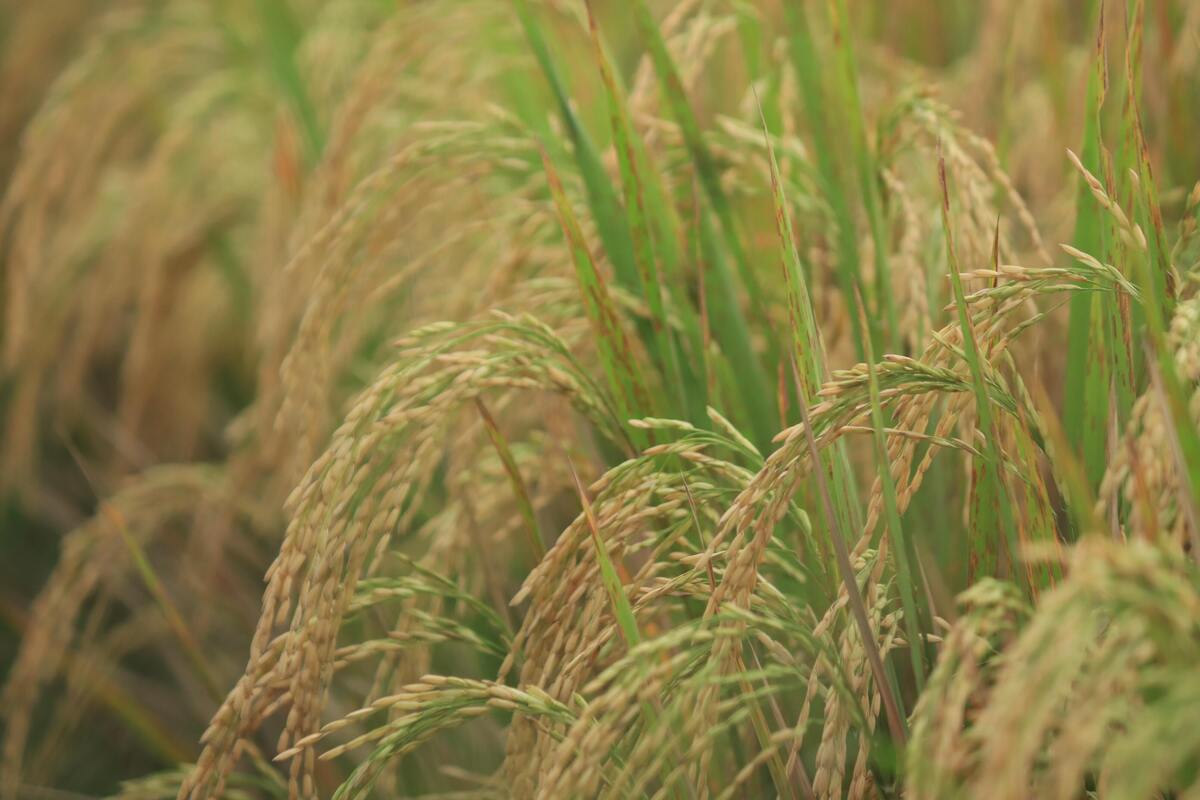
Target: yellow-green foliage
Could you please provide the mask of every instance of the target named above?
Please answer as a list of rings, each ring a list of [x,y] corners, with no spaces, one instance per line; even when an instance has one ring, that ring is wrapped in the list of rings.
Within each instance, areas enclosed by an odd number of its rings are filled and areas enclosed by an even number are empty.
[[[1186,0],[893,0],[67,0],[8,4],[0,13],[1,304],[0,355],[0,799],[113,794],[132,800],[277,797],[1166,798],[1200,793],[1199,681],[1200,620],[1200,184],[1200,4]]]

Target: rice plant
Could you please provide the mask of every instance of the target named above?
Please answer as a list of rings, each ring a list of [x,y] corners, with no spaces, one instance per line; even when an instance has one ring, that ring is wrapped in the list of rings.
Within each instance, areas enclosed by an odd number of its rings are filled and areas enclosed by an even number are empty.
[[[1200,293],[1200,4],[1183,0],[894,0],[98,0],[62,0],[0,9],[0,144],[3,329],[0,338],[1,798],[247,798],[1167,798],[1200,796],[1200,680]]]

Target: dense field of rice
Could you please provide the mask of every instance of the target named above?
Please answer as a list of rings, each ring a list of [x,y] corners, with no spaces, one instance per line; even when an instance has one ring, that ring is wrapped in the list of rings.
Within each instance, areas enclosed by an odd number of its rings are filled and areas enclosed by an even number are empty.
[[[0,11],[0,800],[275,798],[902,798],[906,800],[1200,798],[1200,1],[1182,0],[12,0]]]

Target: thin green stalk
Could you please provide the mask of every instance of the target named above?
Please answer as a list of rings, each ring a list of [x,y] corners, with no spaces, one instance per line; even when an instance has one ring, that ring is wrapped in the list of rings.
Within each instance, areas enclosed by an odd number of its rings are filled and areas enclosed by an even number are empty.
[[[619,285],[630,291],[636,292],[639,284],[632,242],[622,218],[621,205],[605,171],[598,150],[573,107],[565,84],[550,50],[548,40],[537,18],[526,0],[512,0],[521,25],[533,53],[550,87],[561,118],[573,146],[575,159],[583,180],[588,202],[602,243],[612,265]]]
[[[274,77],[293,109],[300,123],[304,136],[306,155],[311,165],[316,163],[324,151],[326,136],[295,60],[295,52],[301,40],[303,32],[284,0],[256,0],[259,13],[265,28],[267,48],[266,53]]]
[[[866,360],[872,424],[879,480],[882,488],[886,522],[892,545],[892,553],[895,560],[911,660],[918,694],[924,690],[926,672],[925,653],[928,645],[916,602],[914,587],[920,583],[920,574],[910,561],[910,554],[915,552],[905,535],[901,523],[895,486],[884,432],[885,424],[873,351],[868,335],[864,339],[867,349]]]
[[[796,389],[797,403],[803,405],[814,401],[826,376],[825,354],[813,309],[806,276],[809,271],[803,263],[796,247],[794,230],[773,145],[763,119],[764,134],[769,166],[777,233],[780,249],[780,264],[786,286],[792,333],[791,366],[801,363],[805,366],[796,375],[798,385]],[[851,468],[843,442],[836,442],[828,466],[834,479],[834,495],[842,521],[853,529],[860,528],[856,513],[857,500]]]
[[[780,247],[780,264],[787,291],[792,338],[792,355],[804,366],[800,373],[801,389],[798,402],[805,403],[815,397],[820,388],[825,372],[823,349],[813,314],[811,299],[806,280],[806,271],[795,245],[794,232],[778,165],[765,118],[759,108],[768,157],[776,226]]]
[[[616,568],[609,554],[606,544],[600,535],[599,528],[590,500],[574,466],[568,456],[568,466],[584,513],[595,551],[602,582],[608,595],[614,616],[627,648],[632,649],[643,640],[633,611]]]
[[[669,325],[664,304],[656,248],[650,225],[643,181],[638,168],[637,136],[630,123],[623,94],[618,86],[616,77],[602,45],[591,1],[587,0],[586,5],[591,39],[608,104],[614,144],[620,170],[627,226],[632,238],[636,266],[641,290],[650,312],[657,360],[671,392],[676,397],[675,412],[681,416],[687,414],[689,396],[694,397],[701,387],[685,384],[680,364],[680,355]]]
[[[477,397],[475,402],[486,431],[508,477],[520,511],[526,523],[526,532],[532,558],[534,564],[540,563],[544,557],[546,552],[542,534],[528,490],[506,439],[482,399]]]
[[[852,139],[860,192],[865,204],[873,246],[875,274],[874,301],[874,320],[885,323],[886,329],[874,331],[872,338],[882,346],[886,343],[893,348],[899,334],[896,313],[891,288],[890,268],[888,258],[889,246],[877,165],[867,137],[867,125],[859,91],[856,61],[845,0],[830,0],[830,16],[833,29],[834,48],[838,56],[840,69],[836,70],[838,106],[845,110]]]
[[[664,97],[678,126],[701,183],[719,221],[725,244],[738,268],[738,274],[748,293],[755,313],[765,317],[768,304],[737,229],[733,208],[721,184],[719,168],[704,138],[683,86],[681,78],[650,10],[645,0],[631,0],[632,12],[643,42],[648,51]]]
[[[1189,413],[1189,394],[1185,392],[1167,335],[1175,300],[1169,253],[1165,243],[1164,227],[1139,106],[1136,100],[1140,77],[1140,53],[1143,7],[1143,0],[1129,0],[1127,21],[1130,41],[1126,61],[1126,75],[1131,101],[1127,108],[1133,140],[1131,146],[1137,158],[1135,194],[1136,200],[1135,217],[1143,229],[1151,231],[1147,238],[1148,258],[1134,260],[1139,269],[1144,310],[1153,358],[1157,361],[1162,393],[1173,428],[1180,459],[1187,469],[1190,506],[1189,513],[1196,515],[1200,505],[1200,435]]]
[[[162,612],[172,632],[183,647],[185,654],[212,700],[218,703],[225,697],[221,687],[209,666],[198,643],[154,570],[141,546],[129,531],[118,508],[104,504],[100,511],[119,533],[132,559],[140,578]]]
[[[1069,415],[1065,422],[1067,436],[1072,445],[1080,451],[1095,452],[1095,445],[1085,445],[1085,439],[1097,437],[1097,425],[1106,426],[1105,415],[1099,415],[1088,400],[1107,395],[1107,386],[1099,386],[1102,376],[1097,374],[1090,354],[1094,329],[1092,314],[1095,301],[1089,292],[1076,292],[1071,298],[1067,345],[1064,407],[1084,411]],[[1088,83],[1082,148],[1080,154],[1081,163],[1093,174],[1101,174],[1101,113],[1108,87],[1107,58],[1105,44],[1105,17],[1103,0],[1096,0],[1097,30],[1093,55],[1093,64]],[[1075,247],[1086,253],[1103,255],[1103,225],[1102,210],[1097,205],[1083,176],[1079,176],[1076,194],[1076,220],[1072,241]]]
[[[850,558],[845,536],[838,521],[824,471],[820,468],[821,458],[812,430],[811,423],[806,404],[800,403],[799,409],[809,451],[810,461],[822,501],[822,505],[839,570],[845,587],[852,615],[856,623],[879,692],[882,699],[890,734],[897,749],[902,750],[907,742],[907,729],[906,722],[883,662],[874,633],[868,619],[864,602]]]
[[[978,428],[983,432],[985,442],[984,457],[978,465],[978,477],[972,512],[973,544],[983,548],[984,554],[998,531],[1002,534],[1007,545],[1011,571],[1015,579],[1023,574],[1018,568],[1019,546],[1011,509],[1003,480],[999,425],[994,422],[983,369],[983,358],[978,345],[964,294],[951,221],[950,197],[944,158],[939,152],[938,175],[942,196],[941,211],[951,283],[963,339],[963,354],[969,366],[975,396]],[[998,246],[993,246],[993,260],[998,256]]]
[[[705,301],[712,332],[726,358],[735,382],[734,391],[744,403],[756,444],[761,451],[768,452],[773,438],[779,429],[779,414],[771,400],[771,383],[753,346],[749,324],[738,302],[740,294],[735,276],[729,268],[708,211],[698,197],[698,233],[703,261],[701,268],[705,275]]]
[[[177,607],[171,599],[140,544],[132,535],[119,508],[100,499],[99,512],[119,534],[143,583],[160,609],[172,633],[182,646],[186,656],[211,699],[218,703],[223,700],[224,694],[200,646]],[[69,453],[97,498],[102,497],[83,458],[70,438],[64,435],[63,439]]]
[[[858,304],[862,283],[857,230],[838,162],[835,140],[836,129],[829,117],[821,76],[826,73],[812,36],[805,4],[800,2],[785,2],[784,8],[789,30],[788,43],[795,73],[800,85],[805,111],[810,123],[822,192],[832,212],[836,226],[837,279],[851,318],[859,318]],[[857,356],[864,358],[865,351],[858,326],[851,326]]]
[[[625,336],[616,307],[609,295],[603,275],[596,265],[557,172],[544,150],[543,164],[565,236],[571,251],[584,307],[595,334],[602,364],[622,416],[622,422],[631,438],[639,447],[644,446],[645,436],[643,430],[627,426],[628,419],[653,415],[652,406],[637,358]]]

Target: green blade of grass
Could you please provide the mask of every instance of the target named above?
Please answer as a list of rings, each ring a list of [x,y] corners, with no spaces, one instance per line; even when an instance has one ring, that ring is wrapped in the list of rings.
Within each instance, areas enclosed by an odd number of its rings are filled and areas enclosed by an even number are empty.
[[[713,336],[727,356],[735,379],[733,389],[745,407],[759,448],[768,447],[779,426],[779,416],[770,401],[770,382],[752,343],[749,325],[737,299],[742,296],[742,286],[726,260],[725,250],[732,254],[744,281],[748,276],[752,303],[761,311],[760,294],[736,231],[731,208],[720,185],[715,163],[705,144],[662,40],[645,6],[637,7],[639,23],[650,25],[646,35],[659,76],[676,89],[665,91],[681,126],[705,194],[720,225],[724,238],[717,237],[707,209],[697,200],[698,238],[703,259],[702,278],[707,290],[700,301],[710,315]],[[655,178],[654,170],[644,169],[640,173],[651,225],[668,278],[678,271],[680,228],[667,201],[666,192]],[[532,41],[541,43],[534,48],[548,75],[556,75],[543,39],[522,0],[516,1]],[[704,357],[704,337],[701,325],[693,323],[685,313],[684,323],[691,329],[692,349]],[[559,78],[552,78],[563,114],[572,114]],[[637,137],[631,136],[630,166],[644,164]],[[690,304],[677,301],[677,307],[686,311]],[[630,264],[635,257],[630,243]]]
[[[837,278],[851,319],[859,317],[857,305],[862,283],[857,232],[853,223],[854,216],[848,201],[834,142],[834,126],[825,112],[826,104],[821,76],[825,74],[812,35],[804,3],[784,3],[785,16],[789,27],[788,44],[794,70],[800,86],[806,114],[810,122],[822,192],[837,222],[836,263]],[[859,327],[855,324],[852,331],[858,358],[866,358]]]
[[[858,628],[866,654],[882,700],[889,731],[895,747],[902,750],[907,740],[907,728],[904,715],[894,692],[866,613],[865,605],[849,555],[846,539],[841,528],[821,463],[821,455],[816,443],[806,405],[802,402],[798,408],[805,434],[813,473],[816,480],[839,571],[846,591],[852,615]]]
[[[585,310],[594,330],[603,367],[615,396],[627,434],[639,447],[644,444],[645,436],[643,430],[627,426],[629,418],[653,416],[652,406],[637,358],[624,334],[615,305],[608,293],[603,275],[597,268],[558,174],[547,153],[543,152],[543,164],[565,237],[571,252]]]
[[[796,789],[788,778],[787,769],[777,748],[772,746],[769,726],[764,712],[750,683],[743,678],[739,682],[743,692],[750,700],[751,722],[758,745],[764,751],[771,749],[771,755],[767,762],[768,768],[778,796],[796,800],[797,796]],[[806,797],[813,797],[811,787],[806,784],[807,778],[802,771],[796,770],[797,782],[807,788]],[[778,722],[781,730],[785,727],[781,716]],[[767,696],[769,700],[774,701],[773,697],[768,691]],[[757,657],[751,649],[751,654],[757,661]],[[763,679],[764,686],[768,686],[767,681]]]
[[[106,504],[101,507],[101,512],[119,534],[129,553],[140,578],[160,609],[176,639],[180,642],[188,659],[212,700],[219,703],[224,696],[216,678],[203,654],[202,650],[177,607],[171,599],[141,546],[129,531],[119,510]]]
[[[1101,521],[1095,516],[1095,496],[1087,481],[1083,465],[1076,457],[1066,433],[1065,426],[1060,419],[1044,387],[1036,379],[1031,385],[1034,416],[1041,445],[1051,464],[1051,473],[1058,483],[1072,530],[1065,531],[1064,539],[1074,540],[1084,535],[1092,535],[1102,530]]]
[[[306,152],[310,164],[316,164],[325,148],[325,133],[295,61],[295,52],[302,37],[302,31],[285,0],[257,0],[257,6],[266,32],[267,56],[273,76],[285,95],[303,129]]]
[[[762,452],[769,452],[772,439],[779,428],[779,414],[771,400],[771,383],[753,346],[749,323],[738,302],[739,293],[735,278],[726,261],[708,210],[698,197],[698,233],[705,277],[705,300],[713,336],[727,357],[730,370],[734,378],[733,393],[742,399],[749,417],[749,424],[754,433],[755,443]]]
[[[542,27],[526,0],[512,0],[530,48],[551,89],[554,101],[572,144],[575,161],[583,181],[589,207],[606,254],[612,264],[618,285],[632,293],[645,292],[645,286],[627,217],[628,209],[623,209],[602,162],[598,149],[576,113]],[[662,370],[669,384],[684,387],[677,415],[704,425],[703,410],[707,402],[702,371],[682,357],[678,344],[672,349],[663,345],[653,323],[639,318],[635,323],[639,338],[659,362],[668,366]],[[666,278],[679,281],[679,225],[673,214],[665,192],[654,179],[643,181],[645,201],[642,213],[648,211]],[[697,360],[703,359],[700,328],[680,285],[669,287],[675,310],[687,333]],[[644,165],[640,174],[653,178],[656,173],[648,167],[648,158],[633,137],[634,163]],[[679,364],[679,374],[676,378],[669,366],[673,362]],[[660,318],[665,323],[665,311]]]
[[[610,601],[615,620],[628,648],[632,649],[642,641],[638,624],[618,573],[599,531],[598,523],[586,491],[573,464],[568,457],[568,465],[585,517],[595,551],[602,582]]]
[[[1003,480],[999,435],[1000,429],[993,419],[980,351],[965,298],[951,220],[950,196],[944,156],[938,155],[938,176],[942,197],[941,210],[950,280],[963,339],[963,355],[968,363],[975,397],[978,427],[984,434],[985,443],[984,458],[977,462],[976,496],[972,498],[972,542],[973,558],[986,556],[998,532],[1003,535],[1003,542],[1007,547],[1010,566],[1014,578],[1024,575],[1018,568],[1019,547],[1015,527]],[[993,261],[998,257],[998,228],[993,249]],[[1017,579],[1022,586],[1026,581]]]
[[[1184,389],[1167,335],[1174,304],[1174,289],[1163,225],[1137,94],[1140,81],[1140,60],[1143,0],[1129,0],[1127,22],[1129,43],[1126,60],[1126,78],[1129,85],[1128,126],[1132,135],[1131,149],[1136,164],[1134,194],[1136,199],[1135,218],[1144,230],[1148,228],[1152,233],[1146,237],[1147,257],[1134,260],[1138,269],[1151,358],[1157,363],[1157,378],[1161,384],[1160,390],[1173,430],[1173,440],[1181,466],[1186,466],[1189,512],[1195,518],[1200,507],[1200,433],[1189,414],[1189,396]]]
[[[507,441],[490,412],[481,399],[477,397],[475,402],[486,431],[508,477],[518,504],[519,510],[526,523],[526,529],[531,554],[534,564],[540,563],[546,554],[541,532],[528,490]]]
[[[838,57],[839,69],[835,70],[838,107],[844,109],[850,131],[860,192],[866,208],[869,228],[872,237],[875,273],[873,317],[868,317],[868,322],[875,320],[877,329],[882,323],[886,328],[873,331],[872,338],[882,346],[886,343],[892,346],[899,334],[894,303],[892,297],[887,236],[877,168],[867,135],[867,125],[859,93],[857,69],[845,0],[834,0],[830,5],[834,47]]]
[[[128,529],[124,515],[118,507],[101,499],[99,503],[99,513],[119,535],[143,584],[159,608],[169,628],[182,647],[186,657],[212,700],[220,704],[224,695],[201,647],[167,591],[141,545]],[[102,496],[85,460],[69,436],[64,435],[63,440],[68,452],[96,497]]]
[[[1164,309],[1164,316],[1169,317],[1174,307],[1177,291],[1170,261],[1164,222],[1143,124],[1140,101],[1144,0],[1127,0],[1127,44],[1125,64],[1127,91],[1127,126],[1131,135],[1130,158],[1140,191],[1135,192],[1138,202],[1138,215],[1142,229],[1148,233],[1146,238],[1156,297]]]
[[[1143,354],[1133,349],[1134,330],[1143,326],[1141,309],[1132,307],[1129,294],[1118,290],[1113,297],[1104,296],[1102,305],[1106,318],[1106,346],[1109,356],[1107,368],[1111,376],[1108,417],[1105,422],[1110,430],[1121,430],[1128,421],[1137,392],[1135,375]],[[1136,167],[1136,120],[1133,113],[1137,107],[1137,88],[1139,81],[1130,69],[1134,52],[1140,46],[1131,40],[1126,49],[1126,76],[1123,109],[1125,133],[1122,146],[1119,150],[1120,168],[1115,176],[1112,160],[1101,141],[1099,145],[1105,187],[1109,197],[1116,198],[1129,195],[1135,189],[1130,183]],[[1100,256],[1106,261],[1119,266],[1124,277],[1134,278],[1138,273],[1137,261],[1142,258],[1142,252],[1122,245],[1122,234],[1111,214],[1103,215],[1103,225],[1100,230],[1104,249]],[[1096,467],[1097,462],[1106,463],[1109,452],[1097,455],[1099,448],[1092,440],[1085,440],[1085,462],[1092,485],[1096,487],[1104,472]],[[1113,436],[1105,450],[1109,451],[1119,445]]]
[[[816,397],[825,373],[824,355],[808,289],[805,269],[795,245],[794,231],[782,185],[781,175],[765,117],[760,106],[759,110],[768,158],[776,227],[780,248],[780,265],[787,291],[789,315],[792,335],[792,355],[803,367],[800,372],[801,390],[798,401],[805,403]]]
[[[699,124],[686,95],[681,78],[650,10],[645,0],[632,0],[631,5],[637,27],[654,67],[663,95],[680,130],[697,174],[720,225],[725,243],[738,269],[738,274],[748,293],[755,313],[765,315],[768,305],[738,231],[732,206],[721,184],[719,170],[710,150],[704,140]]]
[[[1088,396],[1096,397],[1097,392],[1094,386],[1089,390],[1089,347],[1093,332],[1092,312],[1093,298],[1089,293],[1078,292],[1071,298],[1067,345],[1064,408],[1085,409]],[[1080,160],[1092,174],[1100,174],[1101,142],[1101,113],[1108,85],[1105,39],[1105,18],[1103,0],[1096,0],[1097,31],[1093,56],[1093,67],[1088,82],[1083,141]],[[1085,180],[1080,176],[1076,196],[1076,220],[1072,241],[1075,247],[1087,253],[1102,253],[1102,213],[1092,196]],[[1086,420],[1095,420],[1095,414],[1070,414],[1065,421],[1067,438],[1074,447],[1083,452]]]
[[[1110,328],[1114,300],[1108,292],[1089,292],[1086,297],[1090,301],[1088,346],[1086,353],[1086,376],[1084,382],[1084,401],[1081,414],[1071,415],[1082,417],[1082,450],[1085,473],[1091,486],[1099,486],[1107,466],[1109,445],[1107,437],[1110,410],[1111,362],[1112,358]]]
[[[813,402],[826,376],[825,352],[815,318],[806,276],[808,272],[796,248],[794,230],[786,198],[783,192],[781,173],[764,117],[763,123],[780,255],[780,263],[787,291],[792,333],[792,347],[789,360],[794,369],[801,363],[805,365],[795,373],[798,384],[796,388],[797,404],[804,405]],[[843,524],[854,530],[860,529],[856,513],[857,498],[849,460],[843,442],[836,442],[829,460],[821,468],[830,470],[834,487],[834,498]]]
[[[739,0],[734,6],[745,64],[751,84],[765,83],[761,103],[768,130],[774,136],[778,136],[783,129],[783,115],[780,105],[781,71],[772,68],[770,55],[771,37],[763,31],[767,27],[761,11],[755,3]]]
[[[626,124],[630,149],[630,165],[635,168],[639,186],[644,195],[643,209],[648,225],[648,236],[658,261],[656,268],[665,293],[664,300],[671,301],[664,315],[679,324],[683,338],[672,332],[686,393],[688,420],[702,427],[707,425],[707,341],[701,318],[703,309],[695,309],[688,291],[688,276],[684,269],[684,249],[694,250],[696,237],[689,237],[683,227],[670,189],[633,124],[626,97],[622,94],[612,58],[605,56],[613,77],[614,89],[613,96]],[[696,279],[702,282],[704,276],[701,272]],[[705,302],[702,289],[700,303]]]
[[[759,110],[770,171],[770,185],[775,212],[775,231],[779,234],[780,264],[787,289],[788,317],[791,321],[792,336],[791,363],[803,362],[804,366],[797,374],[797,401],[799,405],[807,405],[820,389],[824,373],[824,351],[812,311],[812,303],[792,228],[792,219],[789,213],[772,142],[766,116],[760,105]],[[776,781],[785,780],[785,785],[793,797],[791,782],[786,781],[787,772],[772,763],[772,774]],[[766,734],[766,723],[755,717],[756,731],[761,740]],[[822,472],[825,463],[814,458],[812,469]],[[846,506],[845,492],[839,492],[839,504]],[[840,448],[832,458],[841,458]]]
[[[1025,492],[1024,513],[1019,519],[1020,532],[1024,534],[1022,540],[1054,547],[1056,554],[1061,552],[1053,515],[1053,505],[1041,470],[1035,467],[1030,472],[1028,481],[1019,482]],[[1007,353],[1014,378],[1025,401],[1018,405],[1018,423],[1016,427],[1016,448],[1022,464],[1037,465],[1039,460],[1035,438],[1026,408],[1033,408],[1028,391],[1011,361],[1011,353]],[[1053,559],[1046,563],[1029,565],[1026,571],[1035,598],[1038,591],[1051,587],[1062,578],[1061,559]]]
[[[642,295],[649,307],[659,366],[677,400],[675,412],[681,416],[687,413],[690,397],[695,398],[700,387],[693,385],[685,385],[678,348],[670,329],[665,310],[658,264],[658,256],[649,223],[644,186],[639,170],[636,135],[630,124],[623,95],[601,41],[591,1],[587,0],[586,5],[590,34],[610,113],[610,119],[624,194],[626,220],[633,244],[634,255]]]
[[[916,559],[915,550],[906,537],[901,523],[895,486],[884,431],[886,427],[870,335],[863,337],[867,348],[866,359],[869,397],[878,476],[882,490],[887,528],[892,544],[892,552],[896,567],[910,656],[918,693],[924,690],[926,670],[925,657],[928,646],[926,633],[929,629],[919,614],[916,602],[916,588],[920,580],[920,573],[915,568]],[[860,322],[865,328],[865,319]]]
[[[588,201],[602,243],[612,265],[619,285],[632,292],[637,292],[639,283],[632,242],[623,220],[621,205],[605,171],[597,148],[573,107],[564,81],[550,50],[548,40],[537,18],[526,0],[512,0],[519,20],[533,54],[550,86],[557,108],[573,147],[575,160],[584,183]]]

